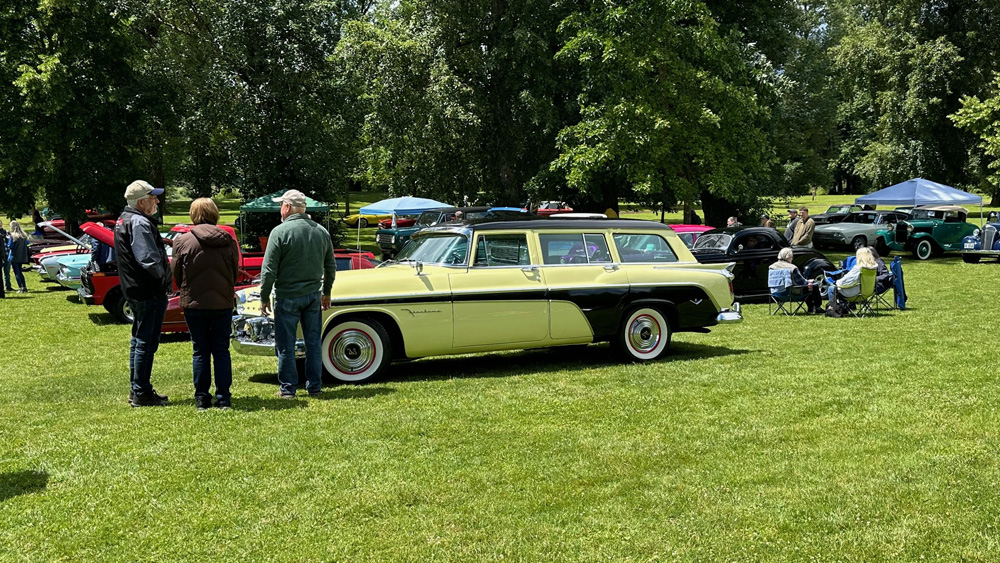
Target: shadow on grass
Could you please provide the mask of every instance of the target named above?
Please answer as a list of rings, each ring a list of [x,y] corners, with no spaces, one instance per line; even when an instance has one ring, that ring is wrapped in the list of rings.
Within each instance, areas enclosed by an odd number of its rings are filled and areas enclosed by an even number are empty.
[[[308,402],[303,398],[294,400],[280,399],[276,397],[271,398],[253,397],[238,397],[234,396],[231,400],[231,410],[238,411],[250,412],[270,410],[276,411],[306,408]],[[169,402],[171,407],[190,408],[193,412],[195,409],[195,399],[192,397]],[[214,408],[210,410],[218,410]]]
[[[397,363],[390,367],[388,375],[380,381],[393,382],[420,380],[430,381],[463,378],[487,378],[517,376],[527,373],[552,373],[583,366],[590,368],[620,366],[624,363],[615,357],[607,344],[558,347],[509,353],[498,353],[453,357],[442,357],[407,363]],[[664,363],[698,360],[714,357],[748,354],[752,351],[714,346],[686,343],[675,343],[659,362]]]
[[[8,473],[0,473],[0,503],[1,503],[13,497],[25,494],[29,494],[43,489],[47,486],[48,474],[42,471],[17,471]]]
[[[354,386],[339,382],[324,373],[323,380],[323,393],[318,397],[311,400],[328,400],[365,399],[395,393],[395,389],[361,386]],[[277,373],[259,373],[249,377],[248,382],[259,383],[278,386]],[[305,383],[305,378],[300,374],[297,388],[301,390],[300,393],[304,393]]]
[[[109,325],[122,324],[110,313],[105,312],[97,313],[92,312],[87,314],[89,318],[95,325]]]

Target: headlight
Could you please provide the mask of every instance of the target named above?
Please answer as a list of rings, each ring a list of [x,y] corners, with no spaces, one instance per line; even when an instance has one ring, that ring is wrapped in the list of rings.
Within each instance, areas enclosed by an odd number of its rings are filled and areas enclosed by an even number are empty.
[[[908,233],[912,233],[914,230],[914,229],[913,225],[908,223],[906,226],[906,229]]]
[[[396,235],[393,235],[391,238],[391,243],[394,244],[397,242],[397,238]]]
[[[978,228],[973,231],[972,236],[977,238],[981,236],[981,232]]]

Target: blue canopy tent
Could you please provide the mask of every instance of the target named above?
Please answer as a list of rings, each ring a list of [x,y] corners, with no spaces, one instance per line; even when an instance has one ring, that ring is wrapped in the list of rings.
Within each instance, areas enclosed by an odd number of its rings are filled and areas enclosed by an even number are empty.
[[[395,216],[401,215],[415,214],[434,209],[451,207],[447,204],[430,199],[405,196],[394,198],[386,199],[363,207],[359,210],[359,214],[381,215],[388,214],[393,216],[393,223],[395,223]],[[359,221],[358,236],[358,246],[360,249],[360,223]]]
[[[854,203],[861,205],[910,205],[914,206],[938,204],[943,205],[982,204],[982,197],[945,185],[921,178],[915,178],[857,198]]]

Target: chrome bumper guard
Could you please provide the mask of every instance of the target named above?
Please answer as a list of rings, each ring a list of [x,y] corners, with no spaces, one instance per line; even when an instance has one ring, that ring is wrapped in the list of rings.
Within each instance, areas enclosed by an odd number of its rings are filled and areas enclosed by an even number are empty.
[[[232,338],[231,342],[234,350],[238,353],[247,355],[268,356],[276,356],[274,336],[274,321],[268,317],[245,317],[241,315],[233,315],[232,320]],[[305,358],[305,346],[303,340],[297,340],[295,344],[295,357],[300,358]]]
[[[716,320],[718,324],[726,324],[742,322],[743,318],[741,314],[741,307],[739,302],[734,302],[732,309],[724,309],[717,315]]]

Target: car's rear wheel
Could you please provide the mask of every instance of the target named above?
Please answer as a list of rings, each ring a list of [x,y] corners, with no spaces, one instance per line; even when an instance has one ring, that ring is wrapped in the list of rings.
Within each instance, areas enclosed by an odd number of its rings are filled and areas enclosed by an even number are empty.
[[[851,243],[853,248],[856,250],[865,247],[868,245],[866,237],[862,235],[858,235],[853,238]]]
[[[106,310],[114,316],[117,321],[127,324],[131,324],[134,317],[129,303],[121,291],[113,290],[110,294],[106,295],[103,303]]]
[[[392,345],[387,331],[378,321],[366,318],[348,320],[337,324],[328,330],[323,341],[323,363],[328,373],[340,382],[359,383],[378,377],[390,364],[392,356]]]
[[[365,228],[368,226],[368,222],[366,218],[362,217],[361,217],[358,222],[359,227],[361,228]]]
[[[981,258],[981,255],[969,254],[963,254],[962,257],[964,262],[972,264],[979,263]]]
[[[657,309],[646,307],[640,307],[629,311],[623,319],[613,343],[617,354],[623,359],[630,361],[649,361],[658,359],[665,353],[669,346],[671,337],[671,331],[669,323],[662,313]]]
[[[923,239],[925,240],[920,240],[914,248],[913,253],[914,257],[920,260],[927,260],[933,255],[934,251],[933,244],[929,240]]]

